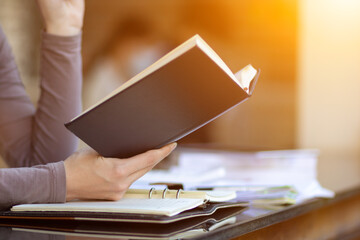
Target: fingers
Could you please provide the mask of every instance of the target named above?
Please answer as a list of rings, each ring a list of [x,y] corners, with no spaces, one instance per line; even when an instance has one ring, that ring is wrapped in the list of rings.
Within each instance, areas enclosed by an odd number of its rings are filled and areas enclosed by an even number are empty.
[[[144,175],[151,170],[152,170],[155,165],[153,166],[149,166],[151,167],[144,168],[132,174],[128,177],[128,180],[129,186],[133,183],[138,179]]]
[[[116,182],[115,186],[122,186],[117,189],[118,196],[122,196],[123,192],[124,194],[128,188],[132,183],[152,169],[156,164],[170,154],[175,148],[177,144],[173,143],[166,146],[160,149],[152,150],[146,152],[127,159],[121,159],[121,161],[118,159],[105,159],[105,161],[109,160],[114,162],[116,164],[113,168],[113,174],[111,178],[111,182]]]
[[[149,171],[160,161],[170,154],[175,148],[177,144],[173,143],[156,150],[151,150],[127,159],[107,158],[100,157],[95,151],[87,149],[82,150],[75,153],[64,162],[66,175],[67,196],[66,200],[79,199],[100,199],[117,200],[121,198],[131,184],[137,179]]]
[[[152,166],[148,167],[147,167],[140,170],[127,176],[127,177],[122,179],[122,180],[115,182],[109,190],[108,193],[110,193],[106,196],[102,196],[106,199],[113,200],[117,200],[121,199],[128,189],[132,184],[132,183],[145,174],[152,169],[155,165]]]
[[[153,164],[155,165],[148,166],[141,169],[135,172],[130,175],[129,175],[128,179],[130,183],[129,186],[135,181],[144,175],[152,169],[156,164]],[[161,158],[160,160],[161,160],[167,156],[175,149],[177,144],[175,143],[174,145],[170,144],[162,148],[162,149],[165,148],[165,151],[170,151],[166,156]]]
[[[144,175],[148,172],[160,161],[170,154],[176,147],[178,145],[175,143],[171,144],[170,144],[160,149],[164,151],[165,156],[163,155],[156,164],[148,166],[141,169],[131,174],[128,178],[129,182],[130,182],[129,186],[138,179]]]
[[[131,174],[125,178],[121,181],[120,181],[115,185],[117,185],[116,189],[108,198],[108,199],[113,200],[117,200],[121,199],[131,185],[138,179],[144,175],[152,169],[155,165],[151,165],[153,166],[146,167],[139,170],[138,171]]]
[[[150,150],[146,152],[127,159],[126,160],[123,165],[130,173],[134,173],[142,169],[155,166],[158,163],[166,157],[176,148],[177,144],[178,143],[171,143],[159,149],[151,150]]]

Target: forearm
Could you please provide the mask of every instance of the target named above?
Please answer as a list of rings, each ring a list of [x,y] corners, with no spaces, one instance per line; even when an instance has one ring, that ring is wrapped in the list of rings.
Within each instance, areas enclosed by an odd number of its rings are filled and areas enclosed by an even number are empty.
[[[41,61],[41,94],[37,110],[35,115],[35,109],[28,98],[23,85],[20,79],[12,53],[10,48],[3,33],[0,28],[0,132],[0,148],[1,152],[10,167],[19,167],[30,166],[63,160],[77,149],[77,139],[69,132],[64,128],[64,123],[78,114],[81,109],[81,89],[82,77],[81,56],[80,52],[81,48],[81,38],[80,34],[70,37],[60,37],[51,35],[44,33],[43,38]]]
[[[70,120],[81,112],[81,107],[82,64],[81,57],[81,34],[69,37],[62,37],[43,33],[43,38],[41,60],[41,95],[38,104],[38,108],[35,115],[33,133],[33,157],[35,162],[41,164],[63,160],[76,150],[77,144],[77,138],[64,128],[64,123]]]
[[[66,197],[66,182],[65,171],[63,162],[60,162],[27,168],[0,169],[0,209],[7,209],[13,205],[25,203],[49,203],[64,202]]]
[[[19,119],[30,116],[35,112],[35,109],[27,95],[20,77],[10,46],[1,27],[0,28],[0,113],[0,125]]]
[[[24,162],[29,161],[22,157],[14,156],[20,153],[24,156],[28,156],[31,149],[31,132],[33,115],[35,114],[35,109],[28,97],[20,78],[11,50],[10,46],[7,41],[4,33],[0,27],[0,114],[0,149],[1,153],[5,158],[10,166],[23,166]],[[10,158],[11,154],[15,158]]]

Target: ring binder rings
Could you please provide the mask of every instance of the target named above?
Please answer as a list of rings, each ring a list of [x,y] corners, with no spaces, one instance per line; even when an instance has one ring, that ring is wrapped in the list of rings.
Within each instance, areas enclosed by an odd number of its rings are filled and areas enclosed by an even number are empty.
[[[148,199],[151,199],[156,198],[156,199],[160,198],[159,195],[159,190],[161,193],[161,199],[165,199],[168,197],[166,197],[168,193],[173,194],[168,198],[172,198],[179,199],[182,197],[179,195],[183,194],[185,198],[204,198],[204,202],[206,202],[210,200],[211,199],[207,199],[205,191],[185,191],[181,189],[173,190],[166,188],[162,190],[157,189],[153,187],[148,190],[142,189],[129,189],[125,195],[124,198],[133,198],[135,194],[136,195],[139,195],[135,198],[139,198],[140,194],[144,194],[144,191],[148,191],[147,193]]]
[[[155,189],[153,186],[149,191],[149,196],[148,194],[149,197],[147,198],[151,199],[152,194]]]
[[[168,188],[166,188],[163,190],[162,199],[165,199],[167,191],[168,191]]]
[[[155,188],[153,187],[149,190],[148,197],[150,200],[152,197],[152,195],[155,190]],[[162,199],[166,199],[166,194],[169,189],[168,188],[164,188],[164,190],[162,192]],[[176,196],[176,199],[180,198],[179,197],[179,189],[178,192]]]
[[[230,200],[236,198],[236,193],[233,191],[192,191],[180,189],[176,190],[168,189],[167,187],[163,189],[156,189],[154,186],[149,189],[128,189],[123,198],[126,199],[203,199],[205,203],[206,201],[217,202],[221,202]]]
[[[149,189],[148,194],[148,199],[152,199],[152,196],[155,191],[156,191],[155,187],[153,187]],[[167,188],[164,188],[162,191],[162,197],[160,198],[165,199],[166,199],[166,195],[168,191],[172,191]],[[183,189],[178,189],[177,191],[176,189],[176,194],[175,198],[178,199],[180,198],[180,194],[185,191],[181,190]],[[126,196],[123,198],[127,198]]]
[[[182,191],[182,189],[178,189],[176,195],[176,199],[179,199],[180,194]]]

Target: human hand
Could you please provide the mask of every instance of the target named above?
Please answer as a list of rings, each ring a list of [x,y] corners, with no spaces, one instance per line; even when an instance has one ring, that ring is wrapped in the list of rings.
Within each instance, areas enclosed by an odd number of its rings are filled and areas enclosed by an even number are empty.
[[[38,5],[42,14],[44,20],[46,31],[51,34],[63,36],[69,36],[78,34],[82,30],[84,12],[85,6],[84,0],[37,0]]]
[[[121,198],[132,183],[154,167],[154,166],[171,153],[172,150],[176,147],[176,143],[172,143],[160,149],[152,150],[146,152],[127,159],[109,158],[100,157],[94,150],[84,150],[76,152],[64,161],[66,176],[66,200],[80,199],[117,200],[121,199]]]

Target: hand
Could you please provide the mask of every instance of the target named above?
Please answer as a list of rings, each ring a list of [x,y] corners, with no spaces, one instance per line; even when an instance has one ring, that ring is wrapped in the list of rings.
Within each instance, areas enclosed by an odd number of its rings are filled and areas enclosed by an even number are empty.
[[[176,147],[176,143],[172,143],[160,149],[152,150],[146,152],[127,159],[109,158],[100,157],[94,150],[88,150],[78,151],[65,160],[64,165],[65,165],[67,194],[66,199],[67,201],[75,199],[88,199],[119,200],[124,194],[131,184],[150,170],[163,159],[170,154],[172,150]]]
[[[46,31],[51,34],[63,36],[69,36],[78,34],[82,30],[84,11],[85,5],[84,0],[37,0],[37,1],[45,23]]]

